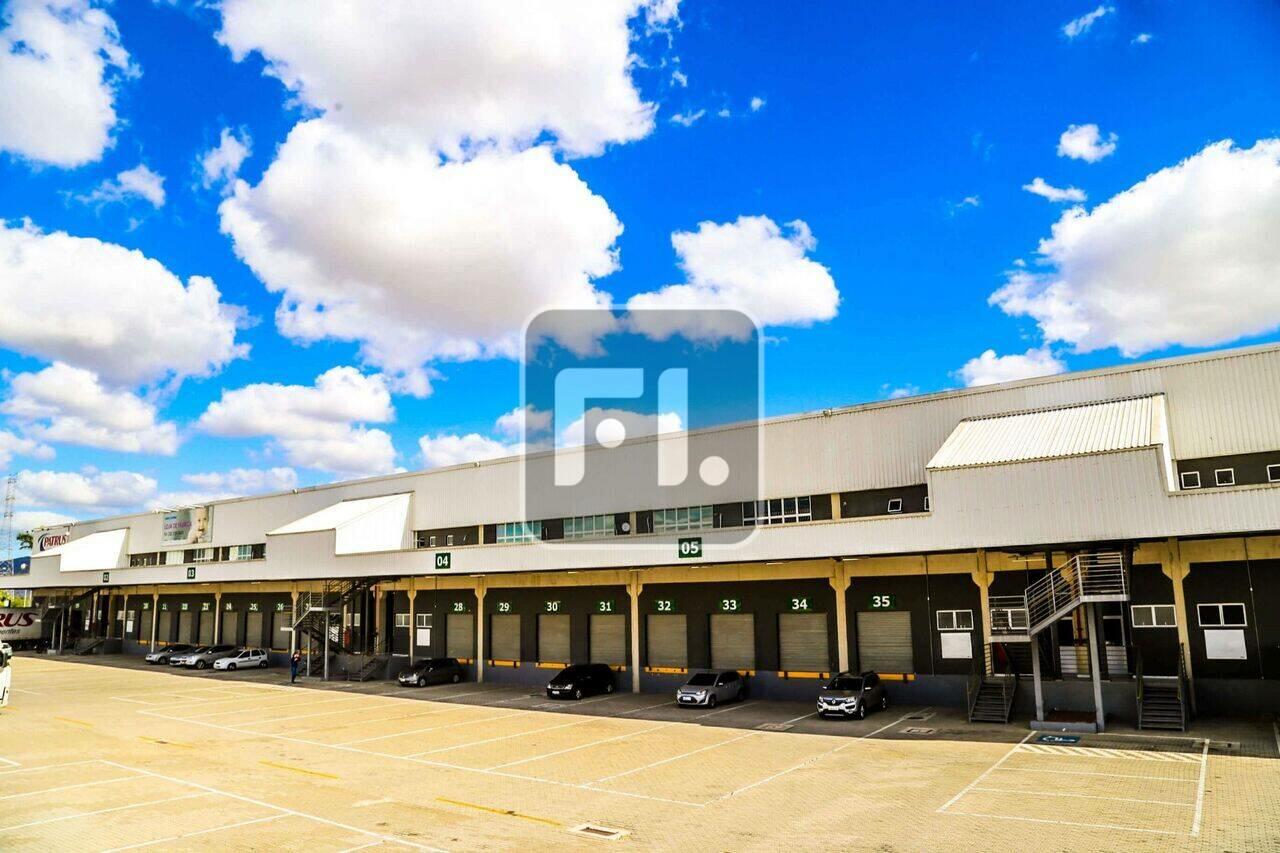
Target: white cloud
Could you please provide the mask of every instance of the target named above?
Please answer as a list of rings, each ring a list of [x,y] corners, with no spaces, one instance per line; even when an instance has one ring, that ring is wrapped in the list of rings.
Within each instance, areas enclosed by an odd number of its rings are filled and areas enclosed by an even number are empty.
[[[499,433],[515,438],[520,438],[526,435],[536,435],[546,432],[551,426],[553,413],[540,410],[530,404],[523,407],[517,407],[511,411],[500,416],[495,423],[495,428]]]
[[[521,331],[529,317],[544,308],[595,308],[610,301],[591,282],[617,269],[614,241],[623,228],[605,202],[544,146],[517,153],[485,152],[464,163],[443,162],[427,149],[373,146],[323,119],[297,125],[257,187],[240,182],[221,208],[223,230],[232,236],[236,250],[268,288],[283,295],[276,322],[283,334],[301,342],[329,339],[359,342],[364,361],[391,372],[401,390],[423,395],[429,392],[428,360],[519,356]],[[591,342],[599,330],[576,330]]]
[[[4,29],[0,31],[0,149],[32,161],[69,168],[98,160],[112,143],[111,134],[117,123],[114,101],[119,78],[135,72],[121,43],[114,20],[105,11],[85,0],[11,0],[3,14]]]
[[[156,173],[143,163],[133,168],[118,173],[115,179],[109,179],[104,181],[90,193],[77,197],[82,201],[93,204],[129,201],[133,199],[142,199],[158,209],[164,205],[166,198],[163,176]]]
[[[367,428],[364,424],[390,422],[395,416],[385,378],[365,375],[351,367],[335,367],[320,375],[313,386],[258,384],[223,391],[220,401],[213,402],[197,421],[197,428],[211,434],[226,437],[269,437],[276,441],[292,465],[348,475],[370,475],[395,471],[395,452],[389,435],[383,430]]]
[[[981,198],[977,195],[971,195],[963,198],[958,202],[947,202],[947,212],[949,216],[953,217],[967,209],[975,209],[981,207]]]
[[[0,429],[0,467],[7,467],[15,456],[22,456],[45,460],[53,458],[55,453],[52,448],[28,437],[20,436],[10,431]]]
[[[969,360],[957,372],[967,387],[992,384],[1061,373],[1066,370],[1066,365],[1046,348],[1032,349],[1022,354],[998,355],[990,348],[979,356]]]
[[[1127,357],[1175,345],[1210,346],[1280,328],[1280,195],[1280,139],[1267,139],[1248,149],[1236,148],[1230,140],[1215,143],[1178,164],[1159,171],[1090,211],[1078,208],[1064,212],[1038,250],[1047,272],[1016,271],[989,300],[1010,315],[1034,317],[1048,342],[1070,342],[1079,353],[1115,346]]]
[[[475,433],[469,433],[464,435],[444,434],[434,435],[423,435],[419,440],[419,446],[425,468],[445,467],[471,462],[517,455],[521,452],[523,445],[519,442],[507,443]]]
[[[209,188],[215,185],[233,181],[238,175],[240,167],[251,152],[252,140],[246,131],[233,132],[230,128],[222,128],[219,144],[201,155],[199,159],[199,166],[204,188]]]
[[[753,96],[750,100],[749,105],[751,112],[758,112],[766,106],[767,102],[763,97],[757,96]]]
[[[179,441],[175,423],[158,421],[155,405],[126,390],[115,390],[104,387],[93,372],[58,362],[38,372],[17,374],[10,379],[10,394],[0,405],[0,411],[21,423],[26,434],[49,442],[73,444],[125,452],[171,455],[176,452]]]
[[[640,139],[652,130],[654,106],[642,100],[631,79],[633,18],[652,27],[673,21],[679,4],[665,0],[570,0],[554,3],[510,3],[503,0],[473,0],[463,3],[424,3],[413,0],[388,0],[353,14],[346,0],[223,0],[220,38],[238,61],[255,50],[267,59],[267,71],[280,79],[306,105],[355,130],[408,139],[455,156],[469,144],[492,141],[502,144],[527,144],[549,131],[563,150],[575,154],[596,154],[608,143]]]
[[[1098,162],[1116,151],[1118,137],[1113,131],[1104,138],[1097,124],[1076,125],[1072,124],[1060,136],[1057,152],[1058,156],[1081,160],[1090,163]]]
[[[700,109],[695,111],[689,111],[672,115],[669,120],[673,123],[678,124],[684,127],[690,127],[706,115],[705,109]]]
[[[679,70],[674,70],[671,75],[671,79],[674,84],[682,88],[687,88],[688,84],[688,76]]]
[[[688,282],[633,296],[627,304],[634,328],[658,339],[677,332],[696,338],[716,337],[729,331],[724,329],[697,329],[686,326],[687,315],[665,315],[647,309],[717,308],[743,311],[763,326],[806,326],[835,317],[841,296],[828,269],[807,256],[817,245],[807,224],[799,219],[786,224],[786,231],[766,216],[741,216],[733,223],[700,222],[697,231],[673,233],[672,243]]]
[[[234,341],[241,310],[225,303],[212,279],[193,275],[185,285],[163,265],[139,252],[93,238],[77,238],[63,232],[43,233],[28,223],[13,228],[0,222],[0,300],[6,307],[0,314],[0,345],[40,358],[91,368],[105,379],[117,383],[145,383],[173,376],[206,376],[220,369],[230,360],[247,355],[248,347]]]
[[[27,532],[34,529],[66,524],[76,521],[76,517],[62,513],[45,510],[15,510],[14,517],[14,532]]]
[[[148,476],[130,471],[94,472],[86,473],[24,470],[18,474],[17,502],[26,505],[84,508],[99,512],[131,509],[140,506],[155,494],[158,482]]]
[[[1031,183],[1023,185],[1022,189],[1035,195],[1040,196],[1052,202],[1064,202],[1081,203],[1085,201],[1087,197],[1084,191],[1075,187],[1060,188],[1049,184],[1041,177],[1035,177]]]
[[[914,384],[910,384],[898,387],[891,387],[887,384],[882,386],[881,390],[886,399],[895,400],[915,396],[920,394],[920,388]]]
[[[625,409],[593,407],[563,429],[557,440],[557,447],[569,447],[601,444],[601,437],[597,431],[602,421],[615,421],[622,426],[623,435],[618,436],[606,428],[606,439],[611,437],[631,439],[680,431],[683,427],[680,415],[675,412],[644,414]],[[588,425],[591,429],[588,435]]]
[[[1150,33],[1143,32],[1136,35],[1131,41],[1131,44],[1144,45],[1153,40],[1154,36]]]
[[[296,488],[298,480],[296,471],[287,467],[276,467],[269,469],[256,469],[236,468],[226,472],[210,472],[183,475],[181,479],[186,483],[193,486],[195,490],[165,492],[158,495],[148,503],[152,509],[204,504],[213,501],[266,493],[287,491]]]
[[[1096,9],[1070,21],[1062,27],[1063,34],[1069,39],[1074,39],[1088,32],[1098,20],[1107,15],[1115,12],[1115,7],[1100,5]]]

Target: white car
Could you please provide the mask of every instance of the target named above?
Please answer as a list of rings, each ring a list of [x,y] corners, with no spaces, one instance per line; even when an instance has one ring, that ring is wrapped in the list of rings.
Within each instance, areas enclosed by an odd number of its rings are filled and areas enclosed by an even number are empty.
[[[252,648],[246,648],[232,655],[214,660],[212,664],[214,670],[235,670],[245,668],[267,668],[269,664],[267,650]]]

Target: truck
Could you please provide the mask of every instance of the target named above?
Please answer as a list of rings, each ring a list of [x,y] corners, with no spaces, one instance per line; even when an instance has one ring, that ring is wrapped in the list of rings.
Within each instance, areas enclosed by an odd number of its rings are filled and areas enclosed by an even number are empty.
[[[8,644],[0,639],[0,708],[7,706],[9,702],[9,695],[12,676],[12,668],[10,664],[12,656],[12,651]]]
[[[2,608],[0,612],[0,641],[4,641],[14,649],[38,648],[44,643],[44,635],[41,610],[26,608]]]

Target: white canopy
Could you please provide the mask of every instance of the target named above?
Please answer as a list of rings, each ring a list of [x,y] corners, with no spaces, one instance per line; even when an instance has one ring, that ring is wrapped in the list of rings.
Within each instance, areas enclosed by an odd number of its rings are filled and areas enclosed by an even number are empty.
[[[275,536],[335,531],[335,554],[350,554],[401,550],[407,547],[409,534],[408,521],[412,492],[375,497],[345,500],[305,516],[269,532],[267,536]]]
[[[127,527],[115,530],[96,532],[83,537],[71,540],[58,547],[41,552],[37,556],[42,557],[59,556],[59,570],[63,572],[94,571],[103,571],[123,568],[126,564],[128,532]]]

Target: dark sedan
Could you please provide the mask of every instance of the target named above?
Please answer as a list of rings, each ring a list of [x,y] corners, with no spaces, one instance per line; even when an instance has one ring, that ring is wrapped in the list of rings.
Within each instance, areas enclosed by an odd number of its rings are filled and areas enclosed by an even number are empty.
[[[605,664],[579,664],[566,667],[548,682],[546,689],[549,698],[567,698],[580,699],[591,693],[613,693],[615,688],[614,679],[614,672],[611,667]]]
[[[421,687],[434,684],[455,683],[462,681],[465,675],[462,667],[455,658],[431,658],[417,661],[399,673],[397,679],[400,684]]]

